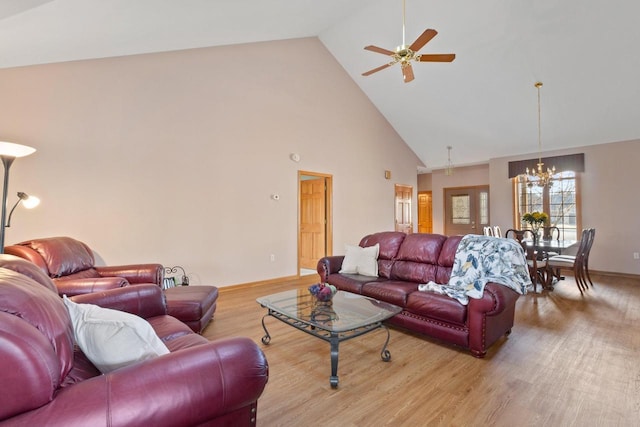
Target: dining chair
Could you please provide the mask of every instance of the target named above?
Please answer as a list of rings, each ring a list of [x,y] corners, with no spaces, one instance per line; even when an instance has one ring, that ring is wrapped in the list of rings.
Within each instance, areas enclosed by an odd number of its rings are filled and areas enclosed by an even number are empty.
[[[549,273],[547,277],[549,286],[553,276],[560,280],[561,278],[560,273],[561,269],[572,269],[576,283],[581,294],[588,289],[587,279],[589,280],[586,268],[586,259],[588,256],[588,251],[590,244],[590,240],[592,240],[595,233],[593,229],[584,229],[581,234],[581,238],[576,255],[559,255],[548,258],[547,263]]]
[[[510,238],[518,241],[524,250],[528,266],[529,273],[533,286],[533,292],[537,294],[537,283],[540,283],[544,289],[547,285],[549,281],[548,277],[549,271],[546,257],[540,257],[535,248],[536,247],[537,237],[533,231],[528,229],[523,230],[509,229],[505,234],[505,238]],[[529,236],[533,244],[528,244],[526,240]]]
[[[544,226],[543,229],[543,239],[548,240],[559,240],[560,238],[560,229],[556,226]]]
[[[493,230],[492,227],[488,226],[484,226],[486,227],[483,227],[483,234],[486,236],[494,236]]]
[[[502,235],[501,229],[500,226],[495,226],[493,227],[494,231],[494,236],[497,237],[501,237]]]
[[[525,240],[527,234],[530,235],[532,240],[536,238],[535,234],[532,230],[526,229],[522,230],[514,229],[508,229],[505,234],[505,238],[511,238],[518,241],[519,242],[523,242],[521,241]]]
[[[543,229],[543,239],[546,240],[556,240],[556,241],[560,240],[560,229],[556,226],[544,226]],[[560,253],[552,251],[547,251],[547,255],[549,258],[555,256],[560,255]]]
[[[593,288],[593,283],[590,277],[588,264],[589,262],[589,257],[591,249],[595,236],[595,228],[590,228],[589,231],[590,229],[589,241],[586,249],[586,253],[584,259],[584,268],[586,276],[592,288]]]

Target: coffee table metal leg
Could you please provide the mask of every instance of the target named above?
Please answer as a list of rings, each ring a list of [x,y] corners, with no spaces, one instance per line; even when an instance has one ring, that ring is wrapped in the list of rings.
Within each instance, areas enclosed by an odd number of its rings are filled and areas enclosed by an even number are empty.
[[[262,326],[265,332],[265,335],[261,338],[262,343],[266,345],[270,343],[271,337],[266,327],[264,319],[269,316],[270,316],[270,311],[269,313],[262,317]]]
[[[381,359],[386,362],[390,361],[391,357],[391,355],[387,347],[388,344],[390,339],[390,332],[388,328],[384,325],[379,326],[385,329],[387,333],[387,337],[381,351]]]
[[[330,384],[332,388],[338,388],[338,377],[337,372],[338,366],[339,344],[339,336],[332,334],[330,338],[331,365],[331,369]]]

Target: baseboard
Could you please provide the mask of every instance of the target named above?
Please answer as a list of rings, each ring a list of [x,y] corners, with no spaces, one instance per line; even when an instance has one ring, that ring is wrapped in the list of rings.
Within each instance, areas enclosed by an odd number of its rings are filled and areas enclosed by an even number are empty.
[[[598,275],[610,277],[623,278],[636,280],[640,280],[640,275],[627,273],[612,272],[593,270],[589,270],[590,274],[594,275]]]
[[[301,276],[294,275],[292,276],[288,276],[253,282],[224,286],[219,288],[219,292],[223,292],[227,291],[251,288],[266,286],[276,284],[282,284],[287,282],[291,282],[293,284],[310,284],[318,281],[318,279],[312,275],[306,276]]]

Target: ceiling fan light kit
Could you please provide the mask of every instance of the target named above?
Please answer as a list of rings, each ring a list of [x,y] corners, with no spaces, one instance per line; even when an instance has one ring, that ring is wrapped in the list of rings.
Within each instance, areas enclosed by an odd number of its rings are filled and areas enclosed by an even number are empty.
[[[414,78],[413,68],[411,62],[452,62],[455,58],[455,54],[417,54],[419,50],[437,35],[437,31],[433,29],[426,29],[409,47],[405,43],[405,1],[403,0],[402,44],[393,51],[372,45],[367,46],[363,49],[389,56],[393,59],[386,64],[368,71],[361,75],[368,76],[398,63],[400,63],[405,84],[411,82]]]

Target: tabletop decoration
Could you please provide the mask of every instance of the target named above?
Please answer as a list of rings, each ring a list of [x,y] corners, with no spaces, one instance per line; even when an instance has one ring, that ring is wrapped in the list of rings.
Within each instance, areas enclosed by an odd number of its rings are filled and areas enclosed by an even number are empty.
[[[336,287],[332,285],[324,283],[312,284],[308,289],[311,294],[320,302],[330,302],[337,291]]]
[[[548,221],[549,217],[546,213],[542,212],[535,211],[533,212],[529,212],[525,213],[522,217],[522,221],[528,223],[535,234],[537,235],[540,228]]]

